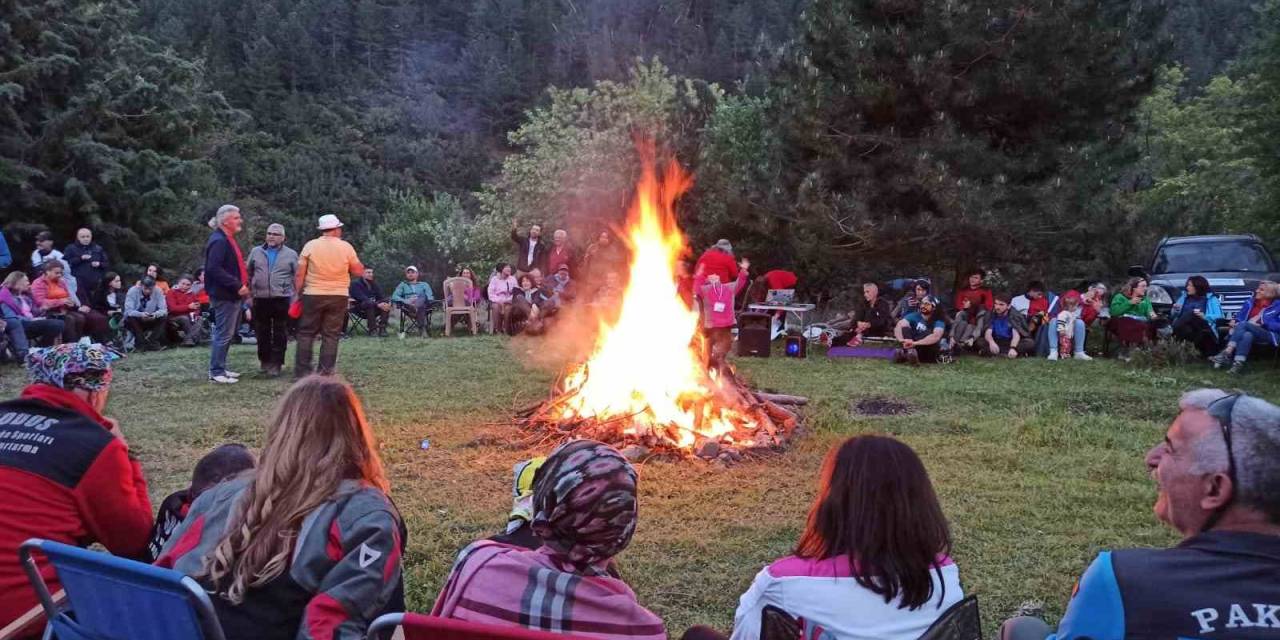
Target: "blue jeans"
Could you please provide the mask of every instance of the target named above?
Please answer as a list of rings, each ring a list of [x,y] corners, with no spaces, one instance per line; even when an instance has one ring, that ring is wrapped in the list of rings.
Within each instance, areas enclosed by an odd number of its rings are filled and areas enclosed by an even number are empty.
[[[1082,319],[1076,319],[1074,322],[1072,338],[1073,344],[1073,353],[1080,353],[1084,352],[1087,328]],[[1048,323],[1042,332],[1048,340],[1047,346],[1050,352],[1055,352],[1058,350],[1058,345],[1059,333],[1057,327],[1057,322],[1055,318]]]
[[[222,300],[212,299],[210,305],[213,315],[213,327],[211,331],[211,346],[209,374],[211,377],[225,374],[227,355],[239,320],[241,304],[239,300]]]
[[[1230,336],[1230,342],[1235,344],[1235,359],[1240,360],[1246,360],[1255,340],[1264,340],[1271,344],[1272,334],[1266,329],[1250,322],[1237,323]]]

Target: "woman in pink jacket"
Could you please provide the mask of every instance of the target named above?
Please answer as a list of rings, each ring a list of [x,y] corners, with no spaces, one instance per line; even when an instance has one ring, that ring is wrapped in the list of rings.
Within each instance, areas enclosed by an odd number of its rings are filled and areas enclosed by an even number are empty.
[[[511,264],[501,263],[496,266],[494,275],[490,279],[487,289],[491,310],[492,331],[500,333],[507,331],[511,313],[514,296],[518,288],[518,284],[512,274]]]
[[[737,292],[743,289],[748,281],[749,261],[744,257],[739,263],[739,271],[736,279],[733,283],[723,284],[718,274],[707,275],[705,266],[700,264],[694,278],[694,291],[701,304],[703,327],[708,344],[708,366],[719,370],[725,368],[725,360],[733,342],[732,328],[736,325],[735,308],[735,300]]]

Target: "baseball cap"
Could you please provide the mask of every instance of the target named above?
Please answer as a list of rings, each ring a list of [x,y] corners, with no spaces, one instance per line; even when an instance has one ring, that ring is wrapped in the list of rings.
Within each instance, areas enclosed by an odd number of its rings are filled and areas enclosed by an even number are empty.
[[[343,223],[339,220],[337,216],[333,214],[326,214],[319,217],[317,229],[323,231],[330,230],[343,227]]]
[[[418,270],[415,265],[410,265],[405,268],[405,272],[418,272]]]

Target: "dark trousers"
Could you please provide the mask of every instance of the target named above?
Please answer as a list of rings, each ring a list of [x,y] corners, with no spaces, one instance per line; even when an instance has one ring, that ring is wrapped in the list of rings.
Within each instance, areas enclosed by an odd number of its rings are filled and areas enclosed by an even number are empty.
[[[724,370],[726,364],[726,360],[733,343],[732,327],[719,327],[705,329],[708,343],[708,369]]]
[[[87,313],[69,309],[60,315],[51,318],[64,321],[63,334],[63,342],[76,342],[83,336],[91,336],[96,342],[107,343],[111,338],[111,332],[107,317],[99,312],[91,310]]]
[[[281,368],[284,363],[288,337],[288,311],[291,300],[286,297],[274,297],[270,298],[254,298],[253,303],[253,323],[257,341],[257,353],[262,368]]]
[[[168,325],[172,335],[172,339],[176,341],[180,336],[183,346],[195,346],[199,344],[202,338],[203,328],[203,321],[198,315],[193,319],[191,314],[185,313],[178,315],[171,315],[168,319]]]
[[[1218,335],[1216,331],[1206,319],[1192,315],[1179,318],[1172,323],[1173,335],[1177,338],[1191,343],[1197,348],[1201,355],[1207,357],[1216,353],[1218,349]]]
[[[317,334],[321,336],[321,345],[318,372],[324,375],[332,375],[336,366],[339,342],[344,321],[348,313],[348,300],[347,296],[327,295],[302,295],[302,315],[298,332],[295,359],[295,376],[300,377],[311,374],[313,347]]]
[[[379,301],[370,300],[357,303],[357,307],[359,311],[366,319],[369,334],[372,335],[378,332],[384,332],[387,327],[390,309],[384,311],[378,307]]]
[[[163,341],[167,318],[143,318],[134,316],[125,318],[126,325],[136,338],[138,348],[145,350],[160,348]]]
[[[29,348],[33,344],[42,347],[49,347],[63,334],[64,322],[58,319],[40,318],[38,319],[11,319],[7,320],[6,332],[15,355],[21,363],[25,357]]]

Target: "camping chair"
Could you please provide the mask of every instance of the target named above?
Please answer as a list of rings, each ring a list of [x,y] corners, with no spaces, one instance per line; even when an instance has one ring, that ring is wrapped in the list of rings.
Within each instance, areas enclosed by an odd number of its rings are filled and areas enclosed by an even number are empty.
[[[416,310],[413,305],[408,304],[401,302],[396,302],[395,306],[398,312],[399,318],[399,326],[398,333],[403,335],[410,331],[416,331],[421,330],[424,335],[428,334],[431,324],[431,314],[435,311],[438,301],[433,300],[428,302],[424,320],[426,326],[420,326],[417,320],[416,314]]]
[[[445,335],[450,336],[454,316],[466,316],[470,322],[471,330],[474,336],[477,332],[478,311],[475,304],[467,301],[467,288],[473,286],[468,278],[457,276],[445,279],[443,286],[446,295],[446,300],[452,300],[452,304],[447,304],[444,308],[444,315]],[[491,334],[492,332],[492,317],[491,319]]]
[[[355,300],[349,298],[348,303],[348,315],[347,324],[344,328],[344,334],[348,336],[354,335],[355,330],[358,328],[363,330],[366,335],[372,335],[367,323],[367,319],[357,305]]]
[[[414,613],[393,613],[380,616],[369,627],[367,640],[384,640],[391,637],[391,633],[398,628],[402,629],[405,640],[572,640],[583,637],[562,633],[556,633],[511,626],[492,625]]]
[[[918,640],[982,640],[981,622],[976,595],[970,595],[948,608],[926,631]],[[760,640],[797,640],[803,637],[803,629],[799,622],[782,609],[769,605],[762,610]]]
[[[197,582],[179,572],[51,541],[30,538],[19,547],[20,561],[43,607],[54,637],[61,640],[223,640],[224,636],[208,594]],[[66,594],[72,616],[57,606],[32,557],[32,551],[39,551],[55,569]]]

